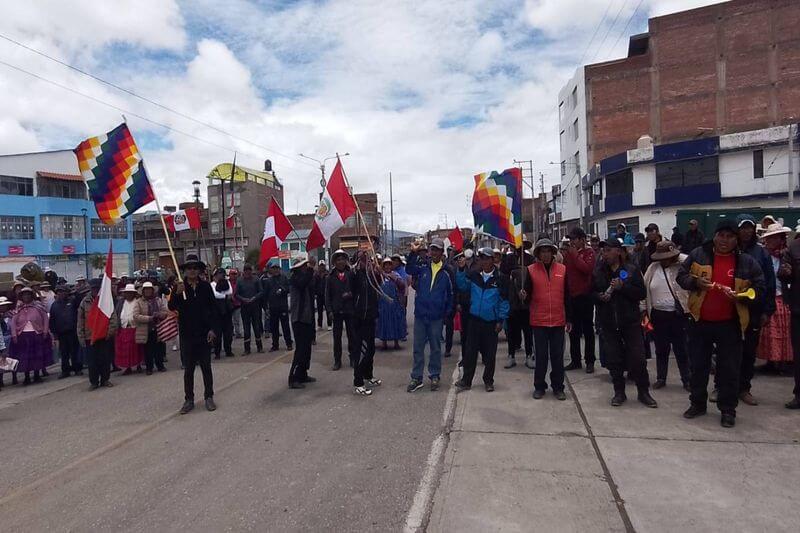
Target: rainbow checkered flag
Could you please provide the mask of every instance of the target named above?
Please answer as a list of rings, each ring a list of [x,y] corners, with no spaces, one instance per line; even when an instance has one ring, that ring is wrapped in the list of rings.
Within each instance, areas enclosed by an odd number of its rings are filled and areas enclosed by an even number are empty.
[[[154,194],[144,167],[141,155],[126,124],[124,123],[106,134],[90,138],[80,143],[74,151],[76,155],[80,171],[86,182],[90,196],[94,203],[99,217],[105,224],[111,225],[134,213],[138,209],[155,200]]]
[[[478,174],[474,176],[475,184],[472,207],[476,231],[490,235],[518,247],[522,247],[522,177],[521,170],[517,167],[504,170],[501,174],[495,171]]]

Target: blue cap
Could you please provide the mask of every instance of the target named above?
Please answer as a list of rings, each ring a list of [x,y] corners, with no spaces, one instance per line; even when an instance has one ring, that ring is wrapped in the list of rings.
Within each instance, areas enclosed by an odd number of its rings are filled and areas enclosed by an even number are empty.
[[[756,227],[755,218],[750,214],[745,213],[737,215],[736,219],[736,227],[741,228],[745,224],[749,223]]]

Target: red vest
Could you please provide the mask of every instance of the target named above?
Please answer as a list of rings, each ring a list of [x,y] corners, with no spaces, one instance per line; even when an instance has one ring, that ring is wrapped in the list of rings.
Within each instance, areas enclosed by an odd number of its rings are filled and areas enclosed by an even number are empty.
[[[530,304],[530,322],[531,326],[555,327],[566,325],[565,300],[565,290],[566,268],[563,264],[554,262],[550,265],[550,276],[542,263],[537,262],[527,267],[532,284],[532,292]]]

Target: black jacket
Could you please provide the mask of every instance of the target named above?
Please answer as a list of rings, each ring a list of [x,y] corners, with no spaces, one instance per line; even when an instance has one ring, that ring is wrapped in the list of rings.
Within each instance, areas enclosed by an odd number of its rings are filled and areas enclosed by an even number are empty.
[[[303,267],[292,272],[289,280],[291,300],[290,316],[291,322],[298,322],[313,325],[315,311],[313,294],[314,282],[314,276],[311,270]]]
[[[316,297],[324,302],[325,294],[326,282],[330,272],[325,271],[325,272],[321,274],[317,271],[315,271],[313,277],[313,291]]]
[[[196,287],[192,287],[189,283],[185,282],[185,297],[181,294],[176,294],[171,297],[168,306],[169,310],[178,311],[179,329],[182,343],[186,342],[194,344],[205,343],[208,332],[212,330],[216,319],[215,304],[212,289],[208,282],[198,280]]]
[[[288,300],[290,287],[289,280],[283,273],[276,276],[271,275],[265,279],[262,279],[262,299],[265,304],[271,311],[282,312],[287,312],[289,308]]]
[[[365,268],[360,268],[355,271],[353,280],[354,294],[354,311],[355,317],[364,320],[375,320],[378,316],[378,294],[371,284],[368,276],[372,277],[372,283],[379,287],[383,284],[382,275],[369,274]]]
[[[683,244],[681,247],[681,252],[688,254],[692,252],[696,248],[701,246],[704,242],[705,238],[702,232],[699,229],[694,231],[689,230],[683,237]]]
[[[343,272],[343,279],[339,279],[339,272],[335,269],[329,274],[326,281],[325,302],[328,312],[333,313],[342,313],[348,315],[354,315],[354,275],[352,271],[348,269]]]
[[[519,299],[519,291],[525,288],[529,278],[527,267],[534,262],[533,256],[527,254],[523,254],[523,264],[520,264],[519,254],[507,254],[502,258],[501,263],[500,272],[505,276],[509,283],[508,298],[511,311],[520,311],[529,309],[529,305],[526,301]]]
[[[77,322],[77,308],[69,297],[67,299],[54,301],[49,312],[49,327],[51,332],[55,334],[62,334],[76,330]]]
[[[646,289],[641,272],[636,266],[628,263],[615,272],[604,263],[600,263],[593,274],[593,295],[598,303],[597,322],[603,330],[611,332],[626,326],[640,323],[641,318],[639,302],[646,298]],[[599,298],[610,286],[613,279],[620,278],[620,273],[624,270],[628,274],[621,288],[611,293],[611,298],[608,302],[604,302]]]

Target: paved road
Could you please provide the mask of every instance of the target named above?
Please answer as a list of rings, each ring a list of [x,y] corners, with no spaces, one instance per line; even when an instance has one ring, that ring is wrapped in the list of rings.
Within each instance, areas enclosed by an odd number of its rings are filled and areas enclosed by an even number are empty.
[[[88,393],[86,381],[72,378],[29,387],[9,387],[0,392],[0,447],[8,458],[0,469],[0,507],[14,512],[3,512],[3,531],[86,531],[91,529],[132,531],[241,530],[402,530],[434,439],[442,432],[442,413],[450,384],[435,394],[426,388],[412,395],[405,392],[410,360],[409,350],[376,354],[376,375],[385,381],[371,398],[353,396],[351,369],[330,372],[330,333],[323,332],[315,349],[310,373],[320,380],[305,390],[288,390],[286,380],[291,356],[285,352],[224,359],[214,365],[219,410],[211,414],[200,408],[185,416],[174,415],[182,402],[182,383],[176,353],[171,353],[170,372],[152,375],[113,376],[116,387]],[[455,362],[449,359],[444,372],[449,376]],[[196,382],[198,397],[202,397],[200,381]]]

